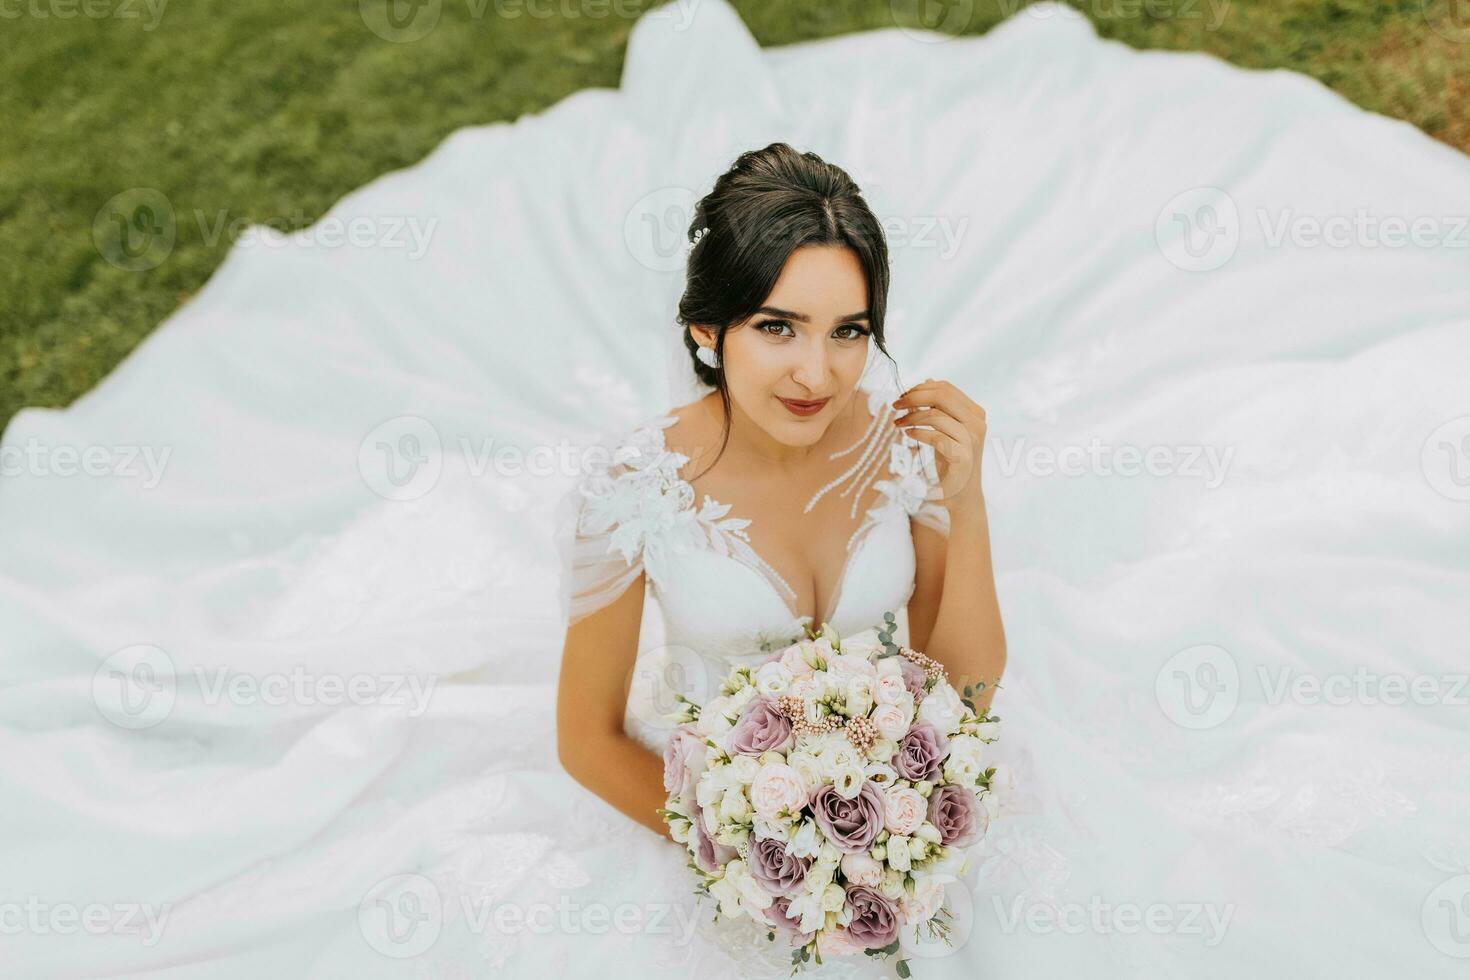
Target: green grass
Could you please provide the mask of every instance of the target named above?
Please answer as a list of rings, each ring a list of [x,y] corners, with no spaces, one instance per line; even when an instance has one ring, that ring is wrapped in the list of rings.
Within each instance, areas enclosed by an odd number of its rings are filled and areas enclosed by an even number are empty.
[[[26,0],[1,21],[0,104],[0,267],[0,427],[24,406],[64,406],[93,385],[206,281],[230,247],[230,237],[205,235],[195,215],[292,227],[308,226],[345,194],[376,176],[420,160],[454,129],[535,113],[581,87],[616,87],[633,17],[592,13],[636,8],[634,0],[576,6],[585,16],[502,18],[491,0],[445,0],[438,25],[422,39],[394,44],[372,31],[354,0],[193,0],[165,5],[155,18],[144,1],[104,0],[92,10],[136,13],[138,17],[36,16],[33,11],[87,10],[75,0]],[[1448,0],[1408,0],[1233,0],[1216,26],[1208,0],[1073,0],[1106,36],[1140,48],[1204,50],[1246,67],[1294,69],[1316,77],[1361,106],[1406,120],[1453,146],[1470,151],[1470,35],[1458,41],[1433,30]],[[763,46],[894,25],[889,0],[734,0],[741,16]],[[153,188],[165,195],[177,218],[177,239],[163,262],[138,272],[110,259],[112,245],[94,243],[94,221],[108,229],[108,200],[134,188]],[[957,33],[982,33],[1026,0],[978,0]],[[536,9],[564,9],[560,0]]]

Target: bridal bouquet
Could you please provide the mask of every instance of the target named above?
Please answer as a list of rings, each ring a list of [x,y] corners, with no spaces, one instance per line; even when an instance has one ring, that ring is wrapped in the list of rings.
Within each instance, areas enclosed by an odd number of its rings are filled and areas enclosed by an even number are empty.
[[[791,943],[793,972],[824,955],[894,956],[899,977],[910,973],[899,953],[902,931],[948,940],[951,917],[944,905],[944,883],[957,880],[996,808],[989,784],[997,769],[985,765],[985,744],[997,740],[998,719],[978,714],[972,699],[985,685],[955,691],[938,661],[892,642],[893,613],[886,613],[883,627],[840,638],[830,624],[779,650],[761,665],[737,667],[726,677],[717,696],[701,706],[681,697],[665,756],[666,806],[659,809],[674,839],[688,847],[699,891],[718,899],[718,914],[750,918]]]

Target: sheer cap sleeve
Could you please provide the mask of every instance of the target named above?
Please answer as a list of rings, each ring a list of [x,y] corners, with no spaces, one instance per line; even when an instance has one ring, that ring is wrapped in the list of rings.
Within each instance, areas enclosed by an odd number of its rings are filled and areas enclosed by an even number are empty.
[[[880,483],[909,515],[913,522],[936,531],[947,537],[950,529],[949,512],[940,501],[940,489],[933,447],[912,438],[905,433],[890,444],[889,479]]]
[[[614,601],[644,573],[656,583],[662,580],[662,560],[691,490],[677,475],[687,457],[664,449],[661,430],[676,420],[673,416],[661,416],[602,440],[583,454],[586,469],[559,501],[556,518],[561,568],[562,613],[569,626]]]

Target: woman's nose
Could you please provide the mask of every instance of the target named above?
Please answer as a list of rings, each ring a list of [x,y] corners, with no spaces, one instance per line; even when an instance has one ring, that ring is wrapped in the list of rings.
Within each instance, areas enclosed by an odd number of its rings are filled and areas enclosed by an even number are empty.
[[[793,374],[795,380],[812,391],[821,392],[825,390],[825,379],[827,371],[827,352],[824,344],[818,342],[806,346],[801,355]]]

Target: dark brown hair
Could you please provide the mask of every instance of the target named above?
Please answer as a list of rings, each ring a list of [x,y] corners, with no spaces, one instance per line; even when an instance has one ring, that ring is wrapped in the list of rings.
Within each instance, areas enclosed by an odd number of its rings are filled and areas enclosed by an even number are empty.
[[[726,422],[717,461],[728,443],[731,402],[722,367],[712,368],[695,358],[698,346],[689,327],[693,324],[717,327],[715,349],[724,364],[724,338],[730,326],[752,316],[767,299],[792,251],[808,245],[839,245],[854,250],[867,280],[869,321],[874,345],[898,369],[885,347],[884,327],[889,278],[888,248],[882,227],[848,173],[811,152],[800,152],[784,142],[774,142],[761,149],[743,152],[695,207],[686,242],[700,229],[708,228],[690,254],[684,291],[678,304],[677,319],[699,380],[720,392]]]

